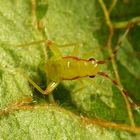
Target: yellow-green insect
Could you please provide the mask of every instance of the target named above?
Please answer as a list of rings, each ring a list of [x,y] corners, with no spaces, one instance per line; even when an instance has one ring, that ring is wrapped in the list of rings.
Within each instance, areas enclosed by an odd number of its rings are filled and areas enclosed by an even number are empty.
[[[44,91],[36,84],[32,81],[29,77],[25,76],[31,84],[43,94],[47,95],[51,93],[57,86],[61,81],[66,80],[75,80],[84,77],[88,77],[93,78],[97,75],[99,75],[103,77],[105,77],[112,81],[113,84],[126,96],[129,101],[133,106],[136,111],[140,114],[140,112],[139,108],[134,102],[128,95],[127,91],[123,89],[120,85],[107,74],[103,72],[100,71],[99,65],[106,63],[106,61],[99,61],[93,58],[85,59],[80,58],[76,57],[76,55],[78,51],[78,45],[80,44],[71,44],[72,46],[76,45],[75,46],[71,56],[62,56],[62,55],[57,46],[61,47],[65,47],[64,46],[60,46],[50,41],[42,40],[44,41],[39,41],[39,43],[41,42],[45,42],[49,48],[50,48],[54,55],[54,56],[50,58],[47,62],[45,66],[45,71],[47,75],[47,76],[51,81],[45,91]],[[35,42],[25,45],[35,44],[37,43]],[[23,44],[22,46],[24,46]],[[68,44],[67,46],[69,46]],[[120,42],[119,43],[120,45]]]

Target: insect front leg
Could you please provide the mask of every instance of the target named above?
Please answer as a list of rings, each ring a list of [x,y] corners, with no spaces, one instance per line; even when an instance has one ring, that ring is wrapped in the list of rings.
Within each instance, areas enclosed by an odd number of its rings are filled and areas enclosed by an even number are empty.
[[[30,84],[34,86],[39,92],[43,94],[48,95],[56,88],[59,83],[60,82],[53,82],[55,81],[50,82],[50,83],[46,89],[44,90],[41,89],[32,79],[25,74],[24,73],[21,69],[17,69],[18,72],[24,76],[24,78],[28,80]]]

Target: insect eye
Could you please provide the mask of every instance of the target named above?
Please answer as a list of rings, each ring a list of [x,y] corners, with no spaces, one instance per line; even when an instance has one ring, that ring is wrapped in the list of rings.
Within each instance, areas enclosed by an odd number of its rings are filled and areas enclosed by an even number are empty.
[[[95,59],[93,58],[89,58],[89,61],[95,61]]]
[[[93,78],[96,77],[94,76],[96,75],[92,75],[88,77]]]

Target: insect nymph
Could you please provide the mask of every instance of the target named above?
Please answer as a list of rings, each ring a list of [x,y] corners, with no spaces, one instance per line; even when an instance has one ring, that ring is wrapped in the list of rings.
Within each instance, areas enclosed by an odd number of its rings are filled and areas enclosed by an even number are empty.
[[[61,81],[68,80],[75,80],[80,78],[87,77],[93,78],[97,75],[99,75],[108,79],[112,81],[112,82],[126,97],[130,103],[139,114],[140,114],[140,112],[139,108],[133,101],[129,96],[126,90],[121,87],[115,80],[111,78],[108,74],[101,71],[99,66],[107,62],[104,60],[97,60],[93,58],[85,59],[81,59],[83,58],[76,57],[78,50],[80,44],[64,45],[58,45],[48,40],[42,40],[44,41],[39,41],[39,43],[41,42],[46,44],[50,49],[53,53],[55,55],[51,57],[47,62],[45,66],[45,71],[48,78],[51,81],[47,87],[44,91],[29,78],[30,77],[25,76],[30,83],[43,94],[48,95],[56,88]],[[69,46],[74,46],[74,51],[73,49],[72,55],[66,56],[62,56],[62,55],[58,47],[63,47],[61,48]],[[34,42],[32,43],[26,44],[25,46],[36,44],[36,42]],[[24,47],[24,45],[21,45],[21,47]]]
[[[61,81],[66,80],[74,80],[85,77],[89,77],[92,78],[96,76],[99,71],[99,68],[98,63],[102,62],[101,61],[97,61],[93,58],[88,59],[84,59],[76,57],[77,52],[78,50],[77,48],[79,44],[74,44],[71,46],[75,45],[75,47],[72,53],[72,55],[68,56],[62,56],[60,51],[59,50],[56,46],[56,44],[55,44],[50,41],[46,41],[47,45],[51,50],[53,52],[54,56],[50,58],[47,62],[45,66],[45,71],[47,76],[49,80],[51,80],[50,84],[48,86],[45,91],[43,91],[29,78],[28,77],[29,82],[35,86],[40,92],[44,94],[48,94],[52,92]],[[63,46],[58,46],[61,47],[65,47]],[[23,44],[22,47],[24,46]]]

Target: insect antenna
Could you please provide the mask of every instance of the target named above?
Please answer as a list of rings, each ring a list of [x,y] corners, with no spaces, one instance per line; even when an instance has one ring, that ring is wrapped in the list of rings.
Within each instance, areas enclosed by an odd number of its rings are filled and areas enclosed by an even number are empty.
[[[104,72],[98,72],[97,74],[103,77],[105,77],[111,81],[112,81],[113,84],[124,94],[134,109],[140,114],[140,108],[139,107],[132,99],[128,94],[128,92],[118,84],[118,82],[113,79],[107,74]]]
[[[104,64],[111,60],[114,56],[115,58],[119,50],[122,46],[123,41],[129,32],[132,26],[131,24],[129,25],[128,26],[123,35],[121,35],[116,45],[116,46],[113,51],[111,56],[110,56],[104,60],[101,60],[97,61],[97,64]]]
[[[122,47],[123,42],[129,32],[131,28],[131,25],[128,25],[128,27],[125,31],[123,35],[121,35],[121,36],[118,40],[117,44],[112,53],[112,56],[110,56],[106,59],[109,60],[110,60],[117,55],[118,51],[120,48],[121,47]]]

